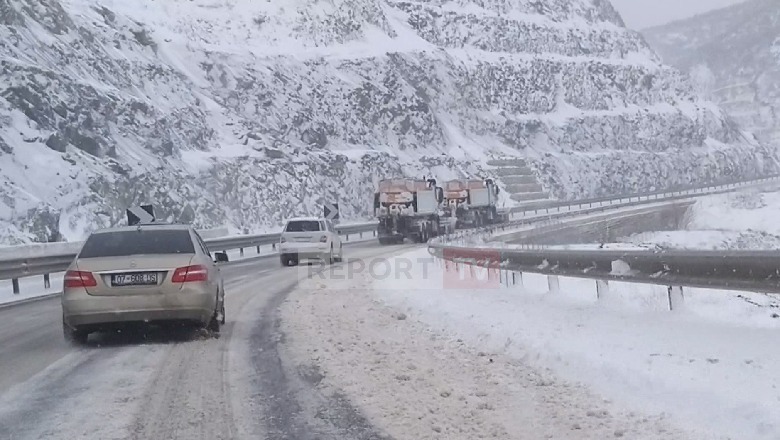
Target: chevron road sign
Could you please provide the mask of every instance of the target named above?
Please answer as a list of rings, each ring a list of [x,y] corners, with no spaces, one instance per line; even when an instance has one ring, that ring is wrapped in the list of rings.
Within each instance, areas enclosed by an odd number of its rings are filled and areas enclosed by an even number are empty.
[[[338,203],[325,202],[324,205],[324,214],[323,214],[326,219],[334,221],[334,222],[339,220],[339,207]]]
[[[129,208],[127,210],[128,225],[133,226],[138,224],[151,223],[155,221],[153,205],[142,205]]]

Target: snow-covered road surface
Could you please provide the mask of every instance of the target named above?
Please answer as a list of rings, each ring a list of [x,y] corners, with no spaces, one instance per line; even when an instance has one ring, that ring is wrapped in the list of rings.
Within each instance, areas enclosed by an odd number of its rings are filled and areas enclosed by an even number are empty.
[[[588,304],[588,297],[551,299],[508,289],[486,292],[442,288],[436,265],[419,263],[428,252],[412,246],[379,247],[369,244],[351,246],[347,263],[329,267],[321,278],[311,267],[281,268],[275,259],[248,260],[225,266],[228,321],[219,339],[203,332],[152,329],[142,334],[101,335],[84,348],[69,347],[62,339],[57,298],[0,310],[0,440],[51,439],[361,439],[607,439],[705,439],[726,437],[707,433],[700,422],[733,406],[732,418],[749,434],[732,438],[759,438],[774,428],[772,393],[776,393],[775,350],[759,350],[774,341],[771,328],[741,328],[691,315],[628,312],[618,307]],[[388,272],[400,267],[417,274],[424,266],[429,278],[403,282]],[[712,422],[714,429],[723,428],[723,420]]]
[[[373,428],[347,400],[319,398],[313,383],[302,379],[310,376],[289,371],[278,355],[277,345],[283,340],[276,327],[276,309],[297,282],[296,270],[283,270],[275,258],[235,263],[225,267],[228,321],[218,339],[202,331],[152,329],[142,334],[97,335],[86,348],[74,348],[63,342],[58,298],[0,310],[0,439],[206,439],[263,438],[286,439],[349,439],[378,438]],[[354,258],[365,258],[405,248],[380,248],[372,244],[351,247],[349,254]],[[324,416],[319,415],[323,409],[339,409]],[[358,434],[351,429],[357,426],[362,429]]]

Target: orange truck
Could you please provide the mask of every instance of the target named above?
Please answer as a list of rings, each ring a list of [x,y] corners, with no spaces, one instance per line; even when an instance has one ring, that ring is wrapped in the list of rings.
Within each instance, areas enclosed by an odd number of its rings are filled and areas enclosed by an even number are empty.
[[[443,201],[443,192],[441,187],[436,186],[436,179],[424,179],[394,178],[380,181],[374,197],[374,205],[375,215],[379,223],[378,228],[378,239],[381,244],[393,244],[403,243],[405,239],[423,243],[445,231],[440,224],[440,206]]]
[[[455,220],[456,228],[479,227],[485,225],[499,223],[506,219],[499,214],[497,208],[499,188],[491,179],[457,179],[446,182],[443,187],[443,217]]]

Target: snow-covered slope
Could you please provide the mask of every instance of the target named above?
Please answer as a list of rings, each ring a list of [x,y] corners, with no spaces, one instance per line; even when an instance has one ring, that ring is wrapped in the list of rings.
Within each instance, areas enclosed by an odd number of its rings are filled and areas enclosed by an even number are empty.
[[[226,224],[237,230],[261,230],[290,215],[318,213],[320,199],[340,199],[344,218],[369,215],[373,180],[386,174],[435,175],[441,179],[480,173],[486,158],[515,155],[527,158],[548,190],[559,197],[595,196],[731,176],[748,176],[777,169],[775,154],[737,129],[713,103],[700,101],[680,74],[661,65],[639,34],[626,30],[614,9],[605,0],[472,0],[415,2],[383,0],[165,0],[0,0],[0,222],[0,242],[81,238],[91,228],[122,222],[126,206],[151,201],[167,216],[203,227]]]
[[[663,56],[664,61],[686,72],[690,72],[700,90],[708,94],[736,119],[744,128],[753,132],[762,140],[780,147],[780,5],[777,0],[751,0],[731,7],[652,29],[648,29],[644,33],[653,47]]]

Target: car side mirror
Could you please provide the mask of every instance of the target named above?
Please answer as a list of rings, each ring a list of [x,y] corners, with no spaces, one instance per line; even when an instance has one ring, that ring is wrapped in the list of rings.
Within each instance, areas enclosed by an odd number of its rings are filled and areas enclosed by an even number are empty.
[[[226,252],[218,252],[214,254],[215,262],[218,263],[224,263],[229,262],[229,258]]]

